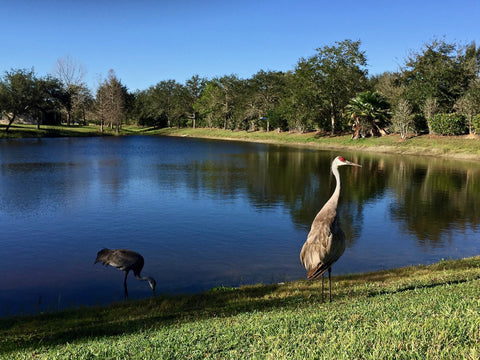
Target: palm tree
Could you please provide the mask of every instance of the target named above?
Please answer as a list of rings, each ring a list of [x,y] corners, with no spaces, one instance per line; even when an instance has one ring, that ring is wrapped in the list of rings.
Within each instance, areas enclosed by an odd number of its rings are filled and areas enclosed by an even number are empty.
[[[351,139],[357,139],[361,137],[372,136],[379,136],[387,134],[387,128],[389,124],[390,112],[389,113],[390,105],[378,92],[365,91],[358,94],[355,98],[351,99],[345,109],[347,114],[352,120],[352,125],[354,132]]]

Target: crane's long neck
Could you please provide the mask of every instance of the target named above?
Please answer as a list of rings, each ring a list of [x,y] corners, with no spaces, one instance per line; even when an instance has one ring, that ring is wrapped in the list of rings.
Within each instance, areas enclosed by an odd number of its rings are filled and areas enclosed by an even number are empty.
[[[149,282],[154,278],[152,278],[149,276],[142,277],[142,276],[135,274],[135,276],[134,274],[135,278],[141,281],[149,281]]]
[[[336,180],[336,186],[334,192],[331,197],[328,201],[330,203],[334,206],[336,207],[338,205],[339,195],[340,197],[341,181],[339,172],[337,166],[332,166],[332,172]]]
[[[141,281],[148,281],[150,286],[155,293],[156,282],[152,277],[148,276],[143,277],[138,274],[134,274],[137,279]]]

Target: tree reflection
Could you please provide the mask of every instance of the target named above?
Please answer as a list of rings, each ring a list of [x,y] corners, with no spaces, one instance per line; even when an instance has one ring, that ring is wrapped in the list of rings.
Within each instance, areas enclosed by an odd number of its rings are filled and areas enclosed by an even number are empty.
[[[464,230],[470,225],[480,223],[480,169],[474,167],[470,168],[466,166],[457,167],[445,166],[441,161],[413,162],[408,162],[401,160],[397,165],[390,168],[391,172],[389,186],[395,190],[395,202],[390,209],[392,218],[403,225],[404,230],[415,235],[421,245],[437,246],[442,240],[442,236],[454,229]]]
[[[73,195],[78,202],[109,190],[111,195],[121,196],[131,187],[132,177],[136,180],[135,186],[156,184],[160,189],[187,190],[193,197],[205,194],[212,198],[226,200],[246,199],[253,208],[263,212],[273,208],[281,208],[288,212],[296,227],[307,233],[315,216],[333,192],[335,184],[330,168],[332,159],[340,153],[350,160],[362,164],[362,168],[341,169],[342,189],[338,211],[342,227],[347,237],[347,246],[352,246],[361,235],[366,205],[372,206],[381,199],[388,199],[390,221],[399,224],[403,232],[413,236],[420,245],[432,247],[440,246],[446,234],[454,230],[462,231],[480,224],[480,166],[472,163],[447,161],[442,159],[342,152],[318,151],[273,145],[261,145],[188,141],[179,146],[180,140],[169,139],[163,146],[175,156],[160,156],[160,151],[150,154],[146,164],[133,155],[129,161],[129,150],[122,147],[121,156],[111,152],[105,159],[97,149],[88,157],[58,159],[52,155],[68,153],[61,146],[68,148],[78,143],[53,142],[33,154],[49,154],[54,160],[45,155],[35,160],[19,161],[13,147],[5,146],[4,161],[0,166],[0,211],[12,214],[36,214],[51,206],[66,207]],[[8,150],[12,152],[8,160]]]
[[[480,224],[480,170],[456,163],[435,159],[422,160],[414,157],[366,155],[349,154],[349,159],[362,164],[362,169],[350,169],[341,172],[342,182],[342,193],[338,211],[342,226],[347,236],[347,246],[352,246],[359,237],[363,226],[363,210],[366,204],[370,204],[386,196],[393,198],[390,208],[390,218],[400,224],[404,232],[413,235],[422,246],[437,246],[441,243],[443,235],[454,229],[463,230],[472,224]],[[249,152],[235,155],[234,161],[230,159],[219,162],[211,162],[196,169],[201,171],[202,181],[195,183],[211,192],[220,191],[223,197],[227,194],[234,196],[244,192],[252,206],[260,209],[278,206],[288,210],[295,225],[308,233],[314,217],[331,195],[335,185],[330,170],[331,161],[336,155],[330,152],[288,148],[279,146],[268,146],[265,151]]]

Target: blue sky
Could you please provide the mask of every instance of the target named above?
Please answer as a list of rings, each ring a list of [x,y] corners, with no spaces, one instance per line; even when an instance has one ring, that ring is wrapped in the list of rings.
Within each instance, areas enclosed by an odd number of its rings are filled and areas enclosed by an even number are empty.
[[[57,59],[68,56],[83,64],[87,72],[84,80],[94,90],[100,77],[105,77],[111,68],[130,91],[146,89],[162,80],[174,79],[182,83],[195,74],[208,78],[232,74],[246,79],[260,70],[293,70],[299,58],[313,55],[316,49],[345,39],[362,40],[361,49],[366,52],[369,74],[376,74],[397,70],[411,51],[417,52],[434,38],[444,38],[449,42],[464,44],[474,41],[480,46],[480,0],[459,0],[454,2],[443,0],[390,1],[254,0],[223,1],[211,0],[141,0],[123,1],[20,0],[14,1],[0,0],[0,73],[13,68],[34,68],[36,74],[42,76],[53,72]]]

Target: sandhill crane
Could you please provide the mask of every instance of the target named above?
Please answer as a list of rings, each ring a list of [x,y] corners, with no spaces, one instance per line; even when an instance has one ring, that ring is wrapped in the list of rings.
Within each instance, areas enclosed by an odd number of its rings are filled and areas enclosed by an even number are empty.
[[[147,281],[155,294],[156,281],[151,276],[141,277],[140,273],[144,265],[144,259],[142,255],[133,251],[125,249],[110,249],[104,248],[97,253],[97,257],[94,263],[100,262],[106,266],[110,265],[125,272],[124,283],[125,297],[128,298],[127,281],[127,277],[130,270],[132,270],[136,279],[143,281]]]
[[[337,208],[340,194],[341,182],[338,167],[348,165],[361,167],[362,166],[348,161],[339,155],[332,162],[331,170],[336,180],[336,186],[333,194],[316,216],[313,222],[306,241],[303,246],[300,255],[301,261],[307,271],[307,279],[317,279],[322,277],[322,300],[323,298],[323,275],[328,269],[329,283],[329,299],[331,302],[331,266],[338,260],[345,250],[345,235],[339,225],[339,221],[337,215]]]

